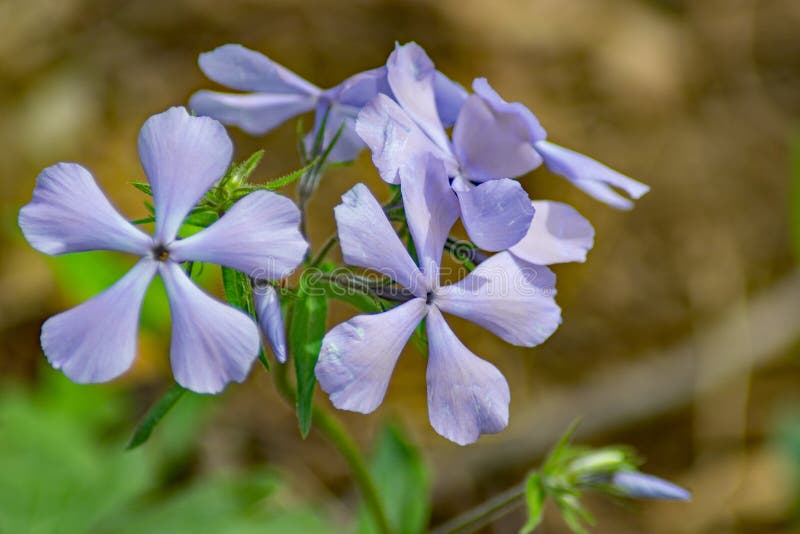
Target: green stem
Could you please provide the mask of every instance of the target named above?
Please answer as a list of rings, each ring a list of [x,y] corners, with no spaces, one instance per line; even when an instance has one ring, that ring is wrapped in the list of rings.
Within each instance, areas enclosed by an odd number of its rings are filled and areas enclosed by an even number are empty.
[[[326,241],[323,246],[318,253],[314,258],[309,265],[309,268],[314,268],[319,266],[336,243],[338,240],[337,234],[332,234]]]
[[[465,534],[474,532],[485,526],[514,509],[524,501],[525,489],[525,482],[510,488],[447,522],[433,530],[431,534]]]
[[[331,413],[315,404],[312,408],[314,427],[320,430],[337,449],[347,464],[355,481],[361,492],[369,511],[373,518],[379,532],[383,534],[390,534],[391,530],[383,504],[380,499],[378,490],[355,441],[349,434],[344,426]],[[277,366],[272,374],[277,388],[282,397],[293,407],[296,401],[296,392],[289,382],[287,374],[287,364]]]

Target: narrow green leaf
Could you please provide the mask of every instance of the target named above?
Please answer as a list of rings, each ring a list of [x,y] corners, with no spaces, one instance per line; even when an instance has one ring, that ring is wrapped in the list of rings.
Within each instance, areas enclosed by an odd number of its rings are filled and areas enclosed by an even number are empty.
[[[550,472],[557,467],[563,457],[568,453],[569,445],[575,431],[581,422],[581,418],[577,418],[573,420],[568,428],[551,450],[541,469],[544,476],[548,476],[553,473]]]
[[[224,293],[227,301],[233,306],[240,309],[255,319],[256,317],[250,282],[249,278],[242,272],[226,267],[221,268]],[[259,359],[266,370],[269,371],[270,366],[262,347],[259,350]]]
[[[130,221],[131,224],[138,225],[144,224],[151,223],[155,221],[155,217],[149,216],[151,217],[147,217],[133,220]]]
[[[389,424],[382,432],[370,464],[370,469],[386,511],[392,531],[398,534],[419,534],[426,531],[430,514],[430,495],[431,479],[429,471],[419,450],[411,443],[398,426]],[[374,534],[379,532],[373,518],[363,505],[359,512],[358,534]]]
[[[262,189],[275,190],[290,184],[300,178],[316,164],[317,159],[315,159],[307,165],[284,176],[272,180],[262,185],[257,187]]]
[[[152,197],[152,190],[150,184],[145,182],[141,182],[131,181],[130,184],[137,189],[142,192]]]
[[[546,491],[540,475],[536,472],[532,472],[527,480],[526,485],[525,495],[529,516],[527,523],[519,530],[520,534],[528,534],[534,531],[538,527],[541,522],[544,508],[544,504],[546,497]]]
[[[137,427],[130,441],[127,446],[127,449],[133,449],[141,445],[147,441],[152,433],[155,427],[178,401],[187,390],[177,384],[174,384],[156,404],[150,409]]]
[[[289,328],[289,347],[293,357],[297,381],[297,412],[301,435],[305,438],[310,430],[313,398],[316,381],[314,371],[319,355],[322,339],[325,333],[325,327],[327,312],[327,298],[319,290],[309,287],[304,277],[300,283],[300,290],[295,301]]]
[[[144,202],[145,207],[150,214],[153,215],[155,214],[155,210],[154,206],[151,202],[147,201]]]

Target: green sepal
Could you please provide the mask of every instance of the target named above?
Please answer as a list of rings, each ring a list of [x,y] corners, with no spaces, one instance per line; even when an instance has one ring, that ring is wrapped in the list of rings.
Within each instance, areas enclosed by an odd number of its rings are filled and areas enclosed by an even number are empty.
[[[528,534],[534,531],[538,527],[541,522],[547,493],[540,474],[536,472],[532,472],[529,476],[526,482],[525,493],[525,498],[529,515],[527,523],[520,529],[519,534]]]

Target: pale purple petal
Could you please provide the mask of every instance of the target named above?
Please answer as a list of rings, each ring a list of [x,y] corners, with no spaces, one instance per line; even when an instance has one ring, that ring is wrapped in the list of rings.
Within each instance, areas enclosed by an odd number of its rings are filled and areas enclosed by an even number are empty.
[[[356,112],[374,98],[378,93],[392,95],[386,76],[386,66],[373,69],[356,74],[350,77],[334,88],[326,92],[327,98],[341,105],[355,108]]]
[[[159,264],[159,272],[163,278],[169,302],[172,321],[172,333],[170,357],[173,374],[178,384],[197,393],[219,393],[230,381],[243,382],[259,352],[259,332],[255,322],[243,312],[219,301],[206,294],[189,279],[177,263],[169,261]]]
[[[387,61],[387,78],[395,99],[428,137],[442,150],[449,150],[449,141],[437,111],[435,88],[436,71],[433,63],[422,48],[417,44],[412,42],[402,46],[397,45]]]
[[[454,189],[456,190],[460,206],[462,221],[471,240],[480,248],[491,251],[504,250],[514,245],[524,237],[528,230],[534,215],[534,210],[528,195],[518,182],[505,178],[485,182],[473,187],[464,180],[454,181]]]
[[[549,201],[533,201],[535,214],[528,232],[522,240],[508,250],[515,256],[527,262],[542,265],[570,262],[584,262],[588,251],[592,248],[594,241],[594,229],[587,219],[570,206],[564,203]]]
[[[210,117],[228,125],[233,125],[252,135],[262,135],[292,118],[314,108],[316,101],[315,97],[302,94],[284,94],[262,93],[238,94],[201,90],[192,95],[188,106],[199,115]]]
[[[682,500],[687,501],[691,499],[691,493],[683,488],[660,478],[647,474],[636,472],[618,472],[613,475],[610,483],[618,488],[629,497],[640,498],[670,500]]]
[[[374,411],[383,401],[393,369],[402,350],[416,327],[425,316],[426,304],[424,299],[416,298],[385,312],[372,315],[360,315],[338,325],[328,332],[323,339],[319,359],[315,370],[317,379],[322,389],[329,394],[331,402],[339,409],[368,413]]]
[[[376,199],[365,185],[359,183],[342,196],[342,202],[334,209],[342,255],[347,264],[371,269],[391,278],[416,295],[422,297],[426,295],[428,288],[424,277],[397,235]]]
[[[227,44],[205,53],[200,54],[198,62],[201,69],[207,77],[216,82],[234,89],[254,92],[307,94],[314,95],[320,92],[320,89],[258,52],[246,48],[237,44]]]
[[[359,112],[356,124],[356,131],[371,150],[373,162],[378,169],[381,176],[387,183],[399,184],[398,170],[411,159],[429,153],[442,160],[445,165],[449,175],[455,175],[458,169],[458,164],[449,149],[442,149],[431,140],[396,102],[386,95],[379,94]]]
[[[82,166],[72,163],[59,163],[43,170],[38,176],[31,201],[20,210],[18,222],[25,237],[34,248],[47,254],[59,254],[95,250],[116,250],[146,256],[152,246],[152,239],[127,221],[110,203],[98,186],[91,174]]]
[[[555,300],[555,275],[546,267],[518,262],[509,252],[501,252],[484,261],[472,272],[456,284],[438,288],[433,301],[442,311],[461,317],[484,327],[511,344],[530,347],[540,344],[556,331],[561,321],[560,309]]]
[[[476,78],[473,82],[473,90],[487,105],[491,107],[495,115],[504,117],[504,120],[514,124],[518,128],[524,128],[527,133],[528,141],[532,144],[544,140],[547,136],[546,132],[534,114],[524,105],[518,102],[510,103],[506,101],[493,89],[485,78]]]
[[[412,165],[401,170],[401,189],[408,226],[415,243],[418,260],[430,288],[438,287],[439,282],[439,267],[444,246],[449,232],[459,215],[459,207],[457,199],[451,187],[445,170],[441,161],[432,157],[416,158]]]
[[[531,144],[528,125],[524,117],[519,114],[495,109],[477,93],[468,97],[461,110],[453,130],[453,149],[458,158],[463,174],[471,180],[480,182],[493,179],[518,177],[541,165],[542,159]],[[522,110],[527,111],[525,107],[517,104]]]
[[[295,204],[288,198],[269,191],[257,191],[247,195],[234,204],[220,219],[205,229],[185,239],[175,241],[170,247],[171,256],[176,262],[197,261],[221,265],[241,271],[249,276],[264,279],[279,279],[289,275],[303,259],[309,247],[299,231],[300,213]]]
[[[441,72],[436,71],[434,81],[434,86],[436,105],[437,110],[443,126],[447,128],[451,127],[455,122],[462,107],[469,93],[458,83],[451,80]]]
[[[427,327],[429,354],[426,374],[429,418],[432,426],[439,434],[461,446],[475,442],[481,434],[497,433],[508,425],[510,393],[506,380],[496,367],[472,353],[454,334],[436,307],[432,306],[428,314]]]
[[[156,215],[155,234],[156,241],[167,244],[174,239],[183,220],[189,212],[215,182],[225,174],[231,160],[233,150],[231,141],[222,124],[208,117],[191,117],[183,107],[175,107],[147,119],[140,132],[138,139],[138,151],[144,171],[152,187]]]
[[[48,360],[54,368],[62,370],[67,377],[78,383],[92,383],[105,382],[117,377],[129,369],[134,361],[137,351],[138,326],[141,307],[144,295],[157,270],[157,262],[148,258],[143,258],[124,276],[112,286],[94,297],[71,309],[54,316],[47,320],[42,327],[41,342],[43,350]]]
[[[287,350],[286,337],[281,309],[281,305],[276,289],[271,285],[268,284],[253,290],[254,305],[260,328],[267,340],[277,360],[281,363],[285,363],[287,359]]]
[[[549,170],[566,178],[577,187],[596,199],[619,209],[629,209],[633,208],[633,203],[612,188],[617,188],[623,190],[633,199],[638,199],[649,191],[649,186],[617,172],[589,157],[546,141],[536,143],[535,148],[543,158],[546,166]]]

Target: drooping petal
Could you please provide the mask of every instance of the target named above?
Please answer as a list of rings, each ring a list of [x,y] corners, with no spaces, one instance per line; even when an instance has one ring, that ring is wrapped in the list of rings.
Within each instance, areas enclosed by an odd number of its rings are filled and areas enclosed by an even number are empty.
[[[439,285],[439,267],[444,246],[449,232],[459,215],[458,201],[450,185],[444,166],[440,160],[432,157],[418,158],[413,165],[401,171],[401,189],[408,226],[414,241],[419,262],[430,289]]]
[[[518,262],[509,252],[502,252],[481,263],[474,271],[457,283],[439,288],[433,301],[442,311],[464,318],[489,330],[504,340],[514,345],[530,347],[540,344],[556,331],[561,322],[560,309],[555,300],[555,275],[546,267]]]
[[[166,244],[173,240],[183,220],[192,208],[215,182],[223,176],[232,158],[232,143],[222,124],[208,117],[191,117],[183,107],[174,107],[148,119],[140,131],[138,139],[138,151],[144,171],[152,187],[156,215],[155,236],[157,241]]]
[[[477,356],[464,346],[449,327],[436,307],[432,306],[428,314],[427,325],[429,352],[427,371],[428,406],[430,423],[439,434],[461,446],[475,442],[481,434],[497,433],[508,425],[510,393],[506,380],[496,367]]]
[[[246,48],[237,44],[227,44],[205,53],[200,54],[198,61],[199,66],[206,76],[216,82],[231,88],[243,91],[274,93],[306,94],[313,95],[319,93],[320,89],[258,52]]]
[[[281,363],[285,363],[287,359],[287,348],[286,337],[281,310],[281,305],[276,289],[271,285],[265,285],[254,290],[253,294],[255,309],[261,330],[268,342],[277,360]]]
[[[217,221],[205,229],[185,239],[178,240],[170,246],[171,257],[176,261],[197,261],[221,265],[238,270],[250,276],[265,279],[279,279],[288,275],[302,260],[309,246],[299,232],[300,212],[290,199],[269,191],[257,191],[249,194],[237,202]]]
[[[416,298],[385,312],[372,315],[360,315],[336,326],[325,335],[315,372],[321,388],[329,394],[331,402],[339,409],[368,413],[374,411],[383,401],[393,369],[402,350],[416,327],[425,316],[426,306],[424,299]]]
[[[463,105],[469,93],[458,83],[451,80],[440,71],[436,71],[434,79],[434,88],[437,112],[444,128],[449,128],[454,124]]]
[[[130,368],[136,356],[139,318],[144,295],[157,270],[157,263],[149,258],[142,258],[129,272],[113,285],[101,293],[77,306],[48,319],[42,327],[41,342],[43,350],[48,360],[54,368],[62,370],[67,377],[78,383],[94,383],[105,382],[117,377]]]
[[[549,170],[566,178],[577,187],[596,199],[619,209],[627,210],[633,208],[633,202],[618,193],[613,188],[624,190],[632,199],[638,199],[649,191],[649,186],[617,172],[589,157],[546,141],[536,143],[535,148],[543,158],[546,166]]]
[[[410,160],[425,154],[431,154],[443,161],[449,175],[455,175],[459,166],[449,149],[443,149],[433,142],[395,101],[383,94],[379,94],[362,109],[356,121],[356,131],[372,152],[373,162],[378,169],[381,177],[387,182],[393,184],[399,184],[398,170]]]
[[[59,163],[43,170],[37,178],[32,200],[20,210],[18,222],[25,237],[34,248],[44,253],[52,255],[93,250],[114,250],[140,255],[147,255],[152,245],[152,239],[127,221],[110,203],[98,186],[90,172],[80,165],[72,163]]]
[[[531,132],[530,121],[535,120],[529,110],[520,104],[508,104],[503,101],[493,102],[478,94],[473,94],[468,97],[461,110],[453,130],[453,149],[467,178],[480,182],[493,179],[518,177],[538,167],[543,161],[530,142]]]
[[[170,358],[174,376],[179,385],[198,393],[219,393],[230,381],[243,382],[259,353],[259,333],[255,322],[243,312],[219,301],[206,294],[189,279],[178,264],[171,260],[159,264],[159,272],[163,278],[169,302],[172,321],[172,332]]]
[[[594,241],[594,230],[590,222],[568,204],[550,201],[533,201],[535,214],[528,232],[522,240],[509,249],[514,256],[527,262],[540,265],[546,265],[569,262],[584,262],[588,251],[592,248]]]
[[[610,482],[625,493],[628,497],[639,498],[669,500],[680,500],[687,501],[691,499],[691,495],[689,491],[672,483],[655,476],[637,472],[618,472],[613,475]]]
[[[397,45],[387,61],[387,78],[395,99],[428,137],[442,150],[449,150],[449,141],[437,111],[435,88],[436,69],[433,63],[426,53],[418,44],[412,42],[401,46]]]
[[[251,135],[262,135],[292,118],[313,109],[316,101],[316,97],[303,94],[285,94],[263,93],[239,94],[225,93],[205,90],[201,90],[192,95],[188,104],[198,115],[210,117],[225,124],[237,126]]]
[[[342,196],[342,202],[334,209],[342,255],[347,264],[371,269],[391,278],[419,297],[424,297],[429,289],[424,277],[401,242],[376,199],[364,184],[359,183]]]
[[[464,180],[458,179],[452,183],[459,200],[462,221],[471,240],[480,248],[491,251],[503,250],[512,246],[522,239],[528,231],[534,215],[534,210],[528,195],[518,182],[506,178],[484,182],[474,188]]]
[[[523,104],[516,102],[510,103],[506,101],[493,89],[485,78],[476,78],[473,82],[473,90],[487,105],[491,107],[494,114],[512,123],[518,128],[524,128],[527,132],[528,141],[532,144],[546,139],[547,134],[534,114]]]

